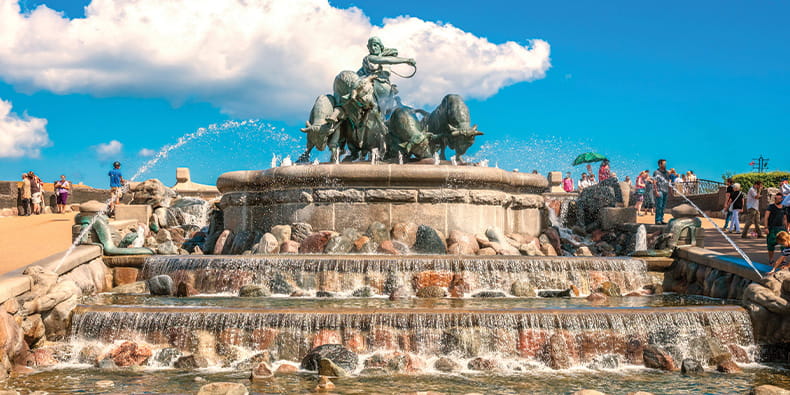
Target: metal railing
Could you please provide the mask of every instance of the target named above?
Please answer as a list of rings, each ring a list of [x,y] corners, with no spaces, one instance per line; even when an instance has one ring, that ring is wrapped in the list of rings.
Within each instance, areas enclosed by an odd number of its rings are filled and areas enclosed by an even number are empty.
[[[711,180],[702,179],[698,179],[690,182],[684,182],[680,181],[675,183],[676,188],[686,196],[692,196],[697,195],[718,193],[720,187],[724,186],[724,183]]]

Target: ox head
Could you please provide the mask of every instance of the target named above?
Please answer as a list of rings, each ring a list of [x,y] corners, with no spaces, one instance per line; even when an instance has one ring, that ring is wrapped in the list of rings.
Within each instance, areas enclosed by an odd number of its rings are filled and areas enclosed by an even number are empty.
[[[449,147],[459,155],[463,155],[474,143],[476,136],[483,135],[483,133],[477,130],[477,125],[475,124],[470,128],[460,129],[452,125],[448,125],[450,132]]]
[[[342,96],[343,102],[350,102],[359,107],[365,109],[371,109],[376,107],[376,100],[374,94],[374,87],[373,82],[377,76],[371,75],[358,79],[354,84],[350,92],[346,95]]]

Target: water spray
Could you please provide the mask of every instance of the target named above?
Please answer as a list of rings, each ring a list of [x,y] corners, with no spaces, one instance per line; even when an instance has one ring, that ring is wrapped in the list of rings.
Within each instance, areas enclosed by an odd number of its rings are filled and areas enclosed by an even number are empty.
[[[726,234],[719,226],[692,201],[686,196],[681,192],[678,189],[675,185],[672,185],[673,190],[681,196],[685,200],[697,210],[701,215],[711,223],[714,227],[733,247],[743,258],[746,262],[757,274],[760,279],[765,278],[760,271],[756,268],[751,260],[745,252],[728,236]]]

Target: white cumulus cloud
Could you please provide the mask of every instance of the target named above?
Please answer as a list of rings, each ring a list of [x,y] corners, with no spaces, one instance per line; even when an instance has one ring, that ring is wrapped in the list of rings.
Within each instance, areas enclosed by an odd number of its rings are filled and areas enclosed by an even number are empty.
[[[143,148],[138,152],[138,156],[144,157],[148,157],[152,156],[156,154],[156,151],[147,148]]]
[[[24,91],[48,90],[60,94],[83,93],[99,96],[163,97],[177,104],[186,101],[205,101],[236,117],[276,117],[306,116],[316,96],[331,91],[333,77],[341,70],[357,70],[360,66],[368,36],[379,35],[387,47],[398,48],[401,56],[416,58],[419,70],[411,81],[393,77],[405,102],[415,105],[437,105],[444,93],[457,93],[467,97],[487,98],[506,85],[543,78],[550,65],[550,45],[542,40],[516,37],[520,42],[494,43],[448,24],[436,23],[410,17],[387,18],[381,26],[375,26],[358,8],[336,9],[325,0],[251,0],[227,1],[205,0],[94,0],[86,9],[86,18],[69,19],[43,5],[24,14],[15,0],[0,0],[0,78]],[[407,65],[399,65],[401,73],[410,72]]]
[[[112,140],[107,143],[102,143],[97,145],[93,147],[97,155],[101,159],[108,159],[121,153],[123,146],[123,144],[117,140]]]
[[[46,128],[47,123],[47,119],[32,117],[25,114],[20,116],[12,112],[12,102],[0,99],[0,158],[13,158],[26,156],[31,157],[39,157],[41,148],[51,145]]]

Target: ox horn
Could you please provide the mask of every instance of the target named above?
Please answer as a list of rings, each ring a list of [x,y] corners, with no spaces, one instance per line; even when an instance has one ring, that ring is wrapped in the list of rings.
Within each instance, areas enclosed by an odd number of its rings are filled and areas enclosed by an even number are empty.
[[[306,121],[305,123],[305,127],[300,129],[302,132],[307,133],[308,133],[311,127],[311,125],[309,121]]]

